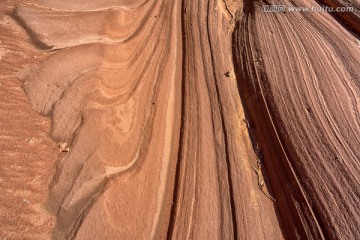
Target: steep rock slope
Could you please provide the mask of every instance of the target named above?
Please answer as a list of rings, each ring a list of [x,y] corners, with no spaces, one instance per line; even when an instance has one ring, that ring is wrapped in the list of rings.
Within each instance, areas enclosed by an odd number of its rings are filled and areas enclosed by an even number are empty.
[[[262,12],[264,3],[248,1],[245,5],[245,14],[236,29],[234,39],[237,48],[235,57],[238,69],[240,91],[256,124],[258,137],[265,145],[265,164],[268,170],[270,182],[279,201],[278,205],[281,218],[285,224],[286,234],[291,239],[299,237],[309,239],[355,239],[359,237],[359,154],[357,150],[360,145],[358,136],[360,131],[359,118],[359,39],[345,29],[326,12],[303,13],[299,12],[269,13]],[[280,1],[285,6],[310,7],[315,6],[313,1]]]

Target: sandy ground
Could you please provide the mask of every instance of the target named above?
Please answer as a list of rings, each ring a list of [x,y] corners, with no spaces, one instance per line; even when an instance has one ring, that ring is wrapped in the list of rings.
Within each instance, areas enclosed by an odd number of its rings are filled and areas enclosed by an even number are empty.
[[[30,64],[36,64],[45,59],[46,54],[32,45],[25,31],[8,15],[14,7],[13,3],[2,1],[0,5],[0,81],[0,162],[0,199],[1,203],[0,212],[0,239],[49,239],[56,219],[44,207],[48,197],[49,184],[55,171],[55,166],[58,150],[56,145],[50,138],[48,134],[50,123],[49,119],[41,116],[32,109],[17,77],[20,72]]]
[[[263,6],[275,1],[229,0],[132,0],[77,0],[42,0],[14,1],[0,2],[0,125],[0,200],[0,239],[360,239],[359,173],[360,121],[359,109],[360,79],[359,2],[355,0],[280,0],[275,3],[287,6],[352,5],[355,11],[347,13],[307,12],[263,12]]]

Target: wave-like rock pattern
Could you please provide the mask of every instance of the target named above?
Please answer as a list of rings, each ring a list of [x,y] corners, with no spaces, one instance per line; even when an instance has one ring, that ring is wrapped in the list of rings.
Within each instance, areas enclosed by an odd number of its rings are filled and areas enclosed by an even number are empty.
[[[69,145],[69,151],[61,154],[50,190],[48,209],[56,216],[57,222],[53,234],[55,239],[146,239],[150,238],[187,239],[337,239],[345,236],[349,239],[359,238],[359,191],[358,182],[359,170],[357,149],[359,145],[359,72],[357,68],[359,60],[359,41],[327,13],[264,13],[261,6],[268,1],[211,0],[191,1],[170,0],[134,1],[50,1],[36,0],[32,4],[16,6],[13,16],[26,31],[37,48],[54,52],[47,60],[23,73],[22,81],[32,107],[52,120],[51,135],[55,141]],[[257,177],[252,168],[258,159],[263,166],[265,181],[264,191],[275,197],[277,202],[271,201],[258,187]],[[282,0],[282,4],[300,6],[318,4],[313,0]]]
[[[360,32],[360,1],[358,0],[318,0],[319,3],[324,4],[323,6],[325,6],[332,7],[335,11],[333,14],[338,17],[341,21],[339,22],[343,22],[343,26],[349,27],[351,31],[355,31],[358,35]],[[337,8],[341,9],[342,8],[350,8],[353,10],[351,11],[336,11]]]
[[[279,210],[290,239],[355,239],[359,237],[359,157],[358,149],[360,145],[358,136],[360,131],[359,119],[359,75],[358,64],[360,59],[358,39],[344,29],[328,13],[262,13],[262,4],[249,1],[246,6],[245,15],[235,32],[234,39],[237,46],[236,62],[239,64],[238,73],[240,77],[240,90],[245,98],[253,119],[261,126],[257,133],[268,147],[265,152],[266,164],[275,195],[279,198]],[[280,2],[287,6],[314,6],[314,0],[285,1]]]
[[[107,231],[115,225],[114,232],[129,238],[143,238],[154,234],[162,213],[161,207],[166,196],[167,176],[170,164],[177,155],[176,147],[171,147],[179,128],[176,116],[180,109],[178,95],[181,72],[181,43],[178,39],[178,11],[175,7],[177,3],[172,1],[154,1],[136,9],[115,11],[110,9],[114,4],[110,2],[90,10],[97,12],[68,13],[63,11],[46,10],[32,6],[19,6],[16,10],[16,15],[36,39],[45,45],[62,49],[36,68],[24,74],[24,87],[34,109],[44,115],[51,116],[53,124],[50,135],[59,142],[66,142],[70,147],[70,152],[60,159],[50,192],[49,208],[57,217],[57,224],[54,234],[56,238],[70,238],[76,235],[83,220],[97,200],[102,203],[102,214],[108,224]],[[119,224],[116,219],[117,215],[112,214],[113,208],[118,212],[126,215]],[[106,30],[104,27],[112,24],[119,28]],[[119,1],[116,6],[123,7],[127,5]],[[134,227],[133,219],[141,218]],[[137,229],[143,229],[140,235]],[[102,41],[97,41],[99,35]],[[117,202],[114,207],[113,200]]]

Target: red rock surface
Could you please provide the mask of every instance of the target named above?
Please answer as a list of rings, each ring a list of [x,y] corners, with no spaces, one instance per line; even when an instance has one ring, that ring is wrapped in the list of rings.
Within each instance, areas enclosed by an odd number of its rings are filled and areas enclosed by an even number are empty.
[[[311,7],[326,4],[332,6],[353,5],[354,11],[347,13],[310,12],[263,12],[263,6],[274,2],[245,0],[140,0],[136,1],[124,0],[72,1],[48,0],[14,1],[0,2],[1,131],[0,136],[1,158],[0,179],[1,199],[0,238],[7,239],[325,239],[360,239],[359,137],[360,133],[359,116],[359,1],[280,0],[276,4],[297,7]]]
[[[55,222],[55,217],[48,213],[44,205],[48,197],[48,186],[55,171],[55,164],[58,151],[55,143],[49,138],[48,133],[50,122],[47,118],[40,116],[32,109],[17,77],[19,73],[29,64],[36,64],[43,60],[47,55],[32,45],[26,33],[9,14],[13,9],[13,3],[2,1],[0,5],[0,110],[0,213],[0,239],[49,239]]]

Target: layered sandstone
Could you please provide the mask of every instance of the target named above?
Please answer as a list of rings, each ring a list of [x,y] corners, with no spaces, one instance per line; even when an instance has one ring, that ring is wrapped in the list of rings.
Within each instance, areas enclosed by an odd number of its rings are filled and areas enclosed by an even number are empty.
[[[1,3],[1,86],[3,103],[0,110],[8,112],[1,119],[4,129],[0,139],[3,151],[0,187],[4,192],[2,212],[20,212],[22,217],[4,214],[0,236],[5,238],[64,239],[355,239],[360,238],[359,171],[359,86],[359,3],[355,1],[280,0],[275,3],[289,6],[349,5],[355,7],[352,13],[332,14],[325,12],[264,12],[263,7],[273,1],[231,0],[136,0],[109,0],[87,1],[33,0],[29,1],[9,1]],[[27,193],[18,194],[15,189],[28,189]],[[259,188],[259,181],[263,176],[265,184]],[[27,181],[33,176],[38,176],[38,181]],[[17,231],[17,226],[27,230]]]

